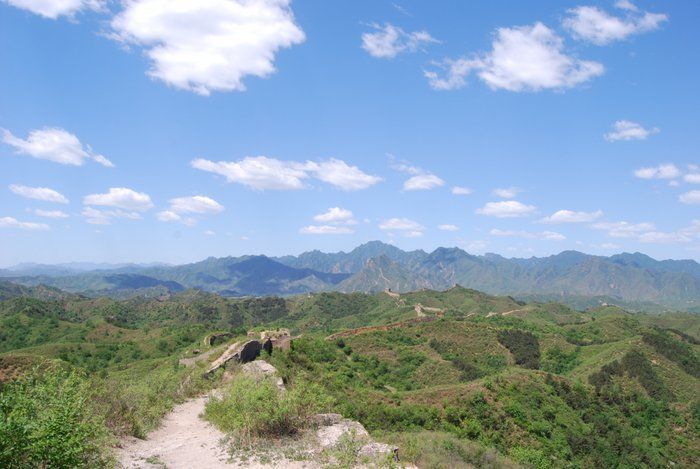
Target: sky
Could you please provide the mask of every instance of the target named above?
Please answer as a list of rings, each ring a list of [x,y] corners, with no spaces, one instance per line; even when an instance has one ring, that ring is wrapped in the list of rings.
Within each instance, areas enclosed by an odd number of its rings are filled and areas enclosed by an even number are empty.
[[[657,258],[700,258],[700,92],[700,62],[698,58],[700,3],[691,1],[474,1],[148,0],[0,0],[0,267],[25,262],[190,262],[213,256],[297,254],[308,250],[345,251],[370,240],[389,242],[401,248],[430,250],[454,245],[475,254],[493,252],[509,257],[546,256],[570,249],[601,255],[640,251]]]

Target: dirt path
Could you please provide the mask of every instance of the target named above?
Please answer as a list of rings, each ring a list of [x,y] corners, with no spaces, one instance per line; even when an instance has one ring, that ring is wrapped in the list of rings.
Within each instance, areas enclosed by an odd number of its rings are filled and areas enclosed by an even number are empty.
[[[222,352],[226,347],[226,343],[218,346],[214,347],[207,351],[195,356],[187,358],[183,358],[179,360],[179,364],[185,366],[189,367],[194,365],[199,362],[207,359],[217,353]]]
[[[116,456],[120,465],[125,468],[161,468],[165,467],[173,469],[182,468],[225,468],[236,467],[226,463],[227,455],[220,442],[225,435],[210,424],[199,417],[203,410],[208,397],[202,396],[178,405],[164,419],[160,428],[149,434],[146,440],[140,440],[132,437],[122,442],[122,448],[117,449]]]

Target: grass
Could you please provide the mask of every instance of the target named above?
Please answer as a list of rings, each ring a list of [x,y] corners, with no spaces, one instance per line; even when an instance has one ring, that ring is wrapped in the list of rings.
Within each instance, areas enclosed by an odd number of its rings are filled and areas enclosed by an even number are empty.
[[[281,393],[271,379],[260,380],[242,375],[237,375],[221,397],[212,396],[206,405],[204,417],[226,433],[233,433],[239,441],[252,442],[258,439],[293,435],[309,424],[311,415],[327,408],[330,403],[318,386],[304,381],[297,381],[293,388]]]

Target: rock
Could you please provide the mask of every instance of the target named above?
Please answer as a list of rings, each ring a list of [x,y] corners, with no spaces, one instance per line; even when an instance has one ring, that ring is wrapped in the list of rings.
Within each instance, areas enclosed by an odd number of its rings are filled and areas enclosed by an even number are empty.
[[[318,429],[316,435],[321,448],[331,448],[337,445],[343,436],[348,435],[352,435],[356,438],[369,440],[369,435],[365,428],[358,422],[347,419],[343,419],[339,422],[328,426],[323,426]]]
[[[277,376],[277,369],[272,365],[263,360],[257,360],[243,364],[241,369],[244,373],[259,379],[264,379],[268,377],[272,378],[276,378],[276,382],[277,388],[281,391],[287,390],[281,377]]]
[[[206,375],[210,375],[221,367],[225,367],[229,361],[234,360],[240,363],[245,363],[253,361],[259,356],[262,349],[262,345],[260,341],[256,340],[251,340],[241,344],[238,342],[228,347],[226,351],[216,360],[212,364],[205,374]]]
[[[341,414],[333,413],[326,413],[322,414],[317,414],[312,417],[312,423],[318,426],[328,426],[333,425],[339,423],[343,420],[343,416]]]
[[[391,456],[394,461],[398,461],[398,447],[389,445],[384,443],[372,442],[364,445],[359,451],[358,456],[361,458],[376,459]]]

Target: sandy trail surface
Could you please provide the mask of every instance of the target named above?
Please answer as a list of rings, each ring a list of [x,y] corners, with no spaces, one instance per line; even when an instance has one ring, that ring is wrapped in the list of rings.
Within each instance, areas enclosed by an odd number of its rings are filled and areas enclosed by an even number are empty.
[[[119,465],[125,469],[139,468],[144,469],[166,468],[171,469],[264,468],[279,467],[294,469],[319,467],[312,461],[293,461],[277,457],[274,462],[263,464],[255,460],[241,461],[230,461],[223,443],[225,435],[200,417],[204,409],[209,396],[202,396],[187,401],[174,407],[172,411],[165,417],[160,428],[150,433],[145,440],[130,437],[122,441],[121,447],[116,449],[116,457]]]
[[[122,447],[117,449],[116,454],[119,464],[124,468],[173,468],[225,468],[236,467],[227,463],[227,454],[221,442],[225,435],[212,425],[201,418],[208,396],[201,396],[187,401],[174,407],[170,414],[165,417],[160,428],[149,434],[145,441],[131,437],[122,442]]]

